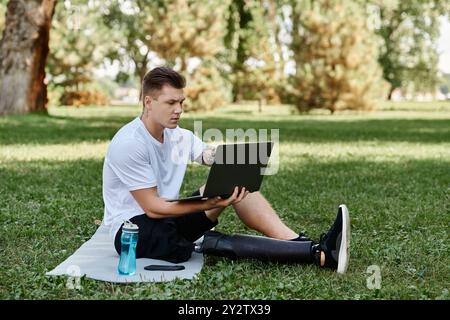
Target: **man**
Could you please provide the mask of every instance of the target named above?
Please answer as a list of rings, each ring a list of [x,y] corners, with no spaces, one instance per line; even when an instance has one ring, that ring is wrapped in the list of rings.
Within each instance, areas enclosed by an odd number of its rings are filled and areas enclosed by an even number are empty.
[[[204,143],[190,131],[179,127],[178,123],[183,110],[185,79],[171,68],[160,67],[152,70],[145,75],[142,85],[143,113],[120,129],[113,138],[106,154],[103,170],[103,196],[105,205],[104,222],[110,228],[116,250],[120,253],[120,239],[123,221],[129,220],[139,226],[139,237],[136,252],[137,258],[143,257],[166,260],[172,262],[180,262],[188,260],[195,248],[193,242],[204,235],[204,241],[199,250],[204,253],[235,258],[254,258],[267,261],[314,263],[322,267],[327,267],[343,273],[347,270],[350,227],[348,211],[345,205],[341,205],[334,224],[318,243],[296,233],[284,224],[260,192],[250,193],[243,188],[240,192],[237,187],[228,199],[215,198],[186,202],[169,202],[164,199],[177,198],[186,171],[188,160],[211,166],[214,160],[214,148]],[[245,225],[264,234],[266,237],[240,235],[228,236],[211,230],[218,222],[218,218],[227,206],[233,206],[236,213]],[[192,194],[202,194],[204,186]]]

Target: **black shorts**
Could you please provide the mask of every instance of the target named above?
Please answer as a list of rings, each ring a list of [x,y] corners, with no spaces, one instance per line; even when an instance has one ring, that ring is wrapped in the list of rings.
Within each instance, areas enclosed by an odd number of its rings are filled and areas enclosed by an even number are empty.
[[[151,218],[144,214],[133,217],[129,220],[139,226],[139,233],[136,254],[136,258],[150,258],[164,260],[174,263],[184,262],[190,258],[194,248],[193,242],[205,234],[205,232],[217,225],[218,221],[212,222],[203,211],[176,217],[157,219]],[[114,243],[116,251],[120,254],[121,248],[121,243],[122,225],[116,234]],[[195,191],[191,196],[200,195],[199,191]]]

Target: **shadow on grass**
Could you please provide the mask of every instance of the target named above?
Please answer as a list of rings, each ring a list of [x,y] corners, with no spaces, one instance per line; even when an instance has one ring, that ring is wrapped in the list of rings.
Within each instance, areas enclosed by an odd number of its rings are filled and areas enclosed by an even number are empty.
[[[354,120],[343,120],[337,121],[331,118],[330,120],[316,119],[303,119],[299,117],[295,120],[266,121],[258,120],[251,120],[245,121],[216,117],[214,118],[205,118],[203,125],[203,133],[209,128],[219,128],[224,136],[227,128],[241,128],[245,130],[252,128],[257,130],[262,129],[279,129],[280,137],[280,142],[310,142],[315,143],[338,142],[369,141],[404,142],[433,143],[446,142],[450,142],[450,128],[448,119],[426,119],[421,120],[413,119],[367,119],[354,117]],[[193,123],[186,122],[186,128],[193,129]]]
[[[59,144],[83,142],[89,142],[110,140],[121,126],[135,118],[131,117],[116,116],[104,118],[100,117],[88,118],[77,118],[57,116],[51,116],[39,114],[30,114],[25,116],[13,116],[0,119],[0,144]]]
[[[450,128],[448,124],[448,119],[426,119],[421,120],[413,119],[369,119],[359,118],[349,121],[336,121],[333,117],[329,120],[319,119],[303,119],[299,116],[294,120],[289,119],[277,121],[263,120],[242,120],[223,117],[209,117],[203,117],[203,133],[210,128],[218,128],[225,137],[226,129],[280,129],[280,142],[302,142],[306,143],[337,142],[370,141],[436,143],[450,141]],[[0,144],[57,144],[100,141],[110,140],[121,126],[132,120],[135,116],[116,116],[85,118],[78,118],[32,114],[25,116],[11,116],[0,119]],[[183,119],[179,125],[193,131],[193,119]]]

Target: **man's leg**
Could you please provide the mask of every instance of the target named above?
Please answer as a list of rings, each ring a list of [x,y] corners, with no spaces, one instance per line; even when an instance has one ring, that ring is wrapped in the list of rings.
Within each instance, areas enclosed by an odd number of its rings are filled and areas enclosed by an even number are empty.
[[[343,204],[339,206],[337,217],[333,224],[326,233],[322,235],[319,242],[315,242],[308,240],[291,241],[266,237],[247,235],[228,235],[213,231],[206,232],[204,239],[198,251],[207,254],[229,257],[233,259],[240,258],[252,258],[264,261],[309,263],[315,263],[321,266],[335,270],[339,273],[345,273],[347,269],[349,257],[350,229],[350,219],[347,207]]]
[[[248,194],[245,199],[233,206],[238,216],[243,222],[244,224],[253,229],[260,232],[269,237],[284,240],[290,240],[298,237],[299,235],[287,226],[283,222],[268,202],[260,192],[254,192]]]
[[[298,237],[298,234],[284,224],[268,202],[259,191],[248,194],[245,199],[233,206],[238,216],[245,225],[269,237],[277,239],[288,240]],[[223,212],[224,208],[217,208],[205,211],[208,218],[212,221],[216,221],[219,215]],[[203,194],[205,186],[204,184],[200,189],[200,193]]]
[[[265,198],[258,190],[257,192],[249,193],[246,198],[233,206],[241,221],[249,227],[264,234],[265,235],[272,238],[284,240],[290,240],[298,237],[300,235],[284,224],[284,223]],[[323,265],[325,261],[325,256],[323,251],[320,256],[320,265]]]
[[[297,238],[299,235],[287,226],[284,223],[279,217],[269,203],[260,192],[254,192],[248,194],[245,199],[233,206],[238,216],[245,225],[269,237],[277,239],[286,240]],[[208,218],[212,221],[216,221],[219,215],[223,212],[224,208],[218,208],[205,211]],[[323,265],[325,261],[325,255],[321,252],[320,260],[320,264]],[[205,186],[204,184],[200,189],[200,193],[203,194]]]

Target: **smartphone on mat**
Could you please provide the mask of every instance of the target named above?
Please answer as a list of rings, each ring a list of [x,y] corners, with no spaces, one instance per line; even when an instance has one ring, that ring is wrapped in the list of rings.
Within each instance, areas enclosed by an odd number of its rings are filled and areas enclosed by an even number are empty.
[[[183,270],[186,268],[182,265],[149,265],[143,268],[146,270],[153,271],[178,271]]]

